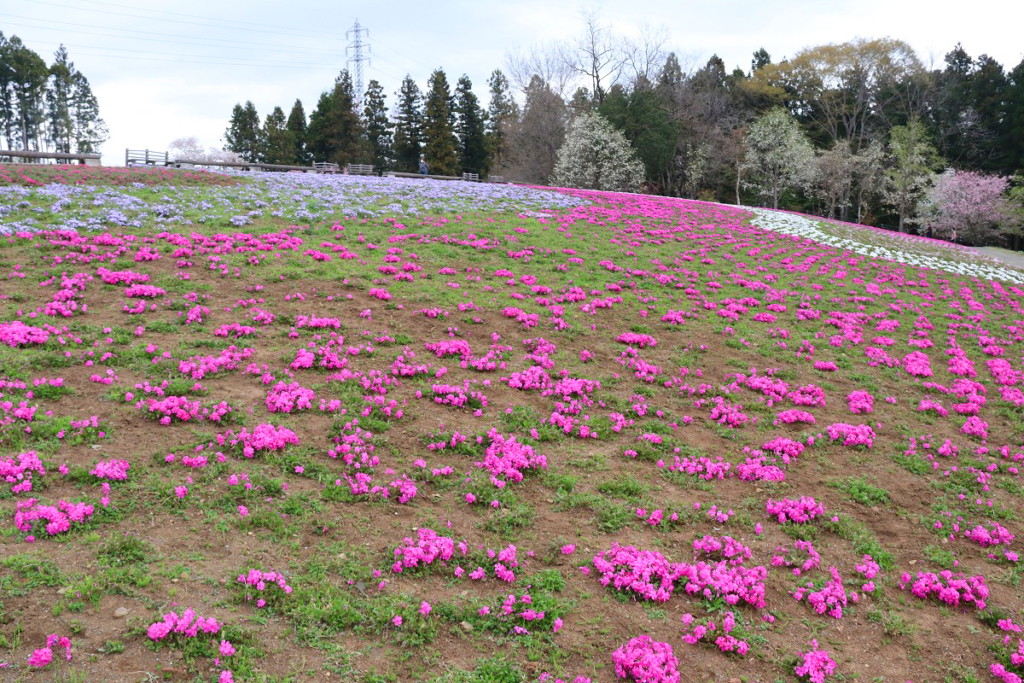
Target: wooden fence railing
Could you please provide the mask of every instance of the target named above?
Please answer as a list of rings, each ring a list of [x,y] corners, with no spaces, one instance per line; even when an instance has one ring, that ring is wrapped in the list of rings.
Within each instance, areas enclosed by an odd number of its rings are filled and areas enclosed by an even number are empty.
[[[52,159],[58,161],[63,161],[74,162],[81,165],[101,166],[101,154],[81,153],[43,152],[24,150],[4,150],[0,149],[0,157],[6,157],[14,159],[42,160],[47,159]]]
[[[169,161],[168,152],[159,152],[147,149],[143,150],[136,150],[126,149],[125,160],[125,165],[129,166],[142,164],[143,165],[167,165]]]

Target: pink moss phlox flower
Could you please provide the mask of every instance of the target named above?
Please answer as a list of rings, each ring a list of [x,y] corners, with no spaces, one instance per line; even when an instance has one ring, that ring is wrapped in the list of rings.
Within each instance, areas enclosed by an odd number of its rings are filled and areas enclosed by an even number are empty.
[[[843,423],[828,424],[827,431],[830,439],[834,441],[841,440],[844,446],[866,446],[868,449],[872,447],[876,435],[873,429],[868,425],[854,425]]]
[[[680,683],[681,677],[678,667],[679,662],[671,646],[667,643],[655,641],[649,636],[644,635],[633,638],[612,653],[612,658],[618,678],[628,678],[637,683]]]
[[[834,674],[838,665],[831,657],[829,652],[818,649],[818,643],[816,639],[811,641],[811,649],[806,652],[798,652],[797,655],[800,661],[793,670],[797,676],[806,677],[810,683],[825,683],[826,678]]]
[[[711,617],[703,623],[697,623],[692,615],[688,613],[683,615],[682,620],[687,629],[682,636],[683,641],[690,644],[697,644],[701,642],[712,642],[722,653],[729,654],[734,653],[742,657],[748,653],[750,646],[748,642],[731,635],[736,625],[735,614],[730,611],[725,613],[719,627]]]
[[[793,522],[799,524],[810,522],[816,517],[825,513],[826,507],[809,496],[802,496],[797,499],[784,498],[778,500],[768,499],[766,506],[768,515],[777,518],[780,523]]]
[[[850,412],[854,414],[867,414],[873,412],[873,406],[874,398],[869,392],[858,390],[850,393],[847,397],[847,401]]]
[[[147,634],[150,639],[156,641],[161,641],[171,636],[181,636],[187,638],[195,638],[201,633],[211,635],[219,633],[220,625],[216,619],[199,616],[194,610],[188,608],[180,615],[175,612],[170,612],[164,615],[161,621],[155,622],[148,627]]]
[[[955,573],[950,570],[943,570],[937,574],[930,572],[918,572],[915,578],[908,573],[902,575],[899,585],[901,589],[906,589],[908,585],[912,594],[921,599],[933,597],[944,603],[956,607],[963,603],[972,604],[979,610],[984,610],[990,592],[982,575],[968,576],[962,573]]]
[[[116,459],[107,461],[99,461],[89,473],[100,479],[106,479],[118,481],[122,481],[126,479],[130,465],[127,460],[119,460]]]

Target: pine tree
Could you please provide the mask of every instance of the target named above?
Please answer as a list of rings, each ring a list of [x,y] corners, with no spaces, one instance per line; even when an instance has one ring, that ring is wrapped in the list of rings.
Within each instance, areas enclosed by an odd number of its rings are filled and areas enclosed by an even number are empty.
[[[488,165],[490,169],[499,169],[503,168],[508,155],[508,148],[510,127],[516,124],[519,118],[519,108],[512,96],[508,80],[502,72],[496,69],[491,75],[488,82],[490,95],[486,124],[486,140],[488,155]]]
[[[15,108],[13,90],[13,70],[11,66],[10,53],[12,49],[8,40],[0,30],[0,124],[6,144],[6,148],[14,149]]]
[[[394,127],[394,148],[395,168],[400,171],[417,172],[419,158],[422,150],[423,134],[423,119],[421,109],[421,93],[415,81],[407,74],[403,80],[397,96],[397,109]]]
[[[333,152],[329,128],[334,105],[333,92],[321,92],[318,103],[310,116],[306,139],[306,151],[313,162],[324,162],[328,161]]]
[[[348,70],[342,70],[331,92],[322,94],[316,110],[311,115],[309,127],[309,148],[315,159],[328,161],[342,166],[359,161],[363,158],[365,149],[362,124],[355,110],[355,100],[352,81]]]
[[[46,104],[49,127],[49,140],[56,152],[71,153],[74,125],[72,115],[72,101],[74,86],[75,66],[69,61],[66,49],[62,44],[54,54],[55,61],[49,68],[50,77],[46,93]]]
[[[108,138],[108,129],[105,122],[99,115],[99,106],[88,80],[81,72],[75,71],[73,75],[73,87],[71,101],[71,108],[73,127],[73,138],[75,142],[75,151],[81,153],[96,153]]]
[[[6,68],[9,72],[11,90],[14,104],[13,125],[16,143],[22,149],[40,150],[41,128],[45,121],[44,98],[45,85],[49,74],[46,64],[39,55],[24,45],[20,38],[13,35],[7,46],[7,50],[3,60]]]
[[[624,135],[636,151],[644,166],[647,179],[657,182],[663,182],[673,161],[678,133],[670,115],[670,102],[665,88],[634,88],[628,92],[617,83],[610,90],[598,108],[598,113]],[[692,154],[687,155],[687,163],[682,170],[691,195],[695,195],[704,182],[707,169],[706,149],[694,149]]]
[[[1006,164],[1003,170],[1008,174],[1015,172],[1024,172],[1024,58],[1009,74],[1011,84],[1007,87],[1003,123],[1000,130],[1000,137],[1006,153]],[[1024,197],[1024,189],[1019,193]]]
[[[769,53],[764,49],[766,48],[762,47],[753,54],[750,73],[751,77],[756,72],[772,63],[772,59]]]
[[[305,165],[310,163],[306,149],[307,127],[306,118],[301,100],[297,99],[288,117],[286,127],[291,135],[290,139],[292,146],[289,156],[289,163]]]
[[[247,162],[257,162],[262,159],[263,151],[263,137],[258,114],[252,102],[248,100],[245,105],[236,104],[233,110],[229,125],[224,137],[227,149],[238,154]]]
[[[1001,64],[987,55],[982,55],[977,60],[976,69],[969,79],[970,102],[979,119],[980,128],[985,132],[988,144],[984,145],[987,159],[982,162],[981,167],[990,170],[1002,168],[1006,158],[1006,150],[998,145],[998,131],[1004,116],[1004,105],[1008,83]]]
[[[279,107],[275,107],[272,113],[267,116],[264,124],[263,135],[265,142],[265,148],[263,160],[267,163],[278,164],[293,164],[294,144],[292,132],[287,129],[285,116],[283,110]]]
[[[464,75],[457,82],[455,98],[456,124],[455,128],[459,144],[459,155],[462,172],[486,174],[489,167],[489,157],[485,129],[485,115],[476,96],[472,91],[472,84],[468,76]]]
[[[392,125],[389,119],[386,104],[386,98],[383,88],[377,80],[371,80],[365,94],[363,115],[367,139],[371,148],[372,163],[376,170],[385,170],[390,169],[393,161],[393,148]]]
[[[364,129],[356,109],[356,99],[353,85],[350,74],[347,69],[341,72],[336,82],[334,92],[335,106],[334,110],[336,131],[337,149],[333,160],[340,165],[363,161],[365,148]]]
[[[76,70],[63,45],[54,53],[54,64],[48,68],[43,59],[14,35],[8,40],[0,31],[0,134],[9,149],[52,150],[60,152],[94,152],[107,138],[106,125],[100,117],[98,104],[84,75]]]
[[[428,81],[428,91],[424,107],[423,130],[425,140],[424,155],[429,166],[431,174],[453,176],[459,174],[458,142],[454,133],[454,101],[444,71],[438,68],[431,75]]]
[[[981,153],[978,143],[983,141],[984,132],[977,126],[979,120],[972,108],[970,89],[974,67],[973,60],[959,43],[944,57],[946,68],[934,76],[935,88],[934,103],[929,114],[929,124],[935,136],[937,149],[947,158],[960,165],[976,166]]]

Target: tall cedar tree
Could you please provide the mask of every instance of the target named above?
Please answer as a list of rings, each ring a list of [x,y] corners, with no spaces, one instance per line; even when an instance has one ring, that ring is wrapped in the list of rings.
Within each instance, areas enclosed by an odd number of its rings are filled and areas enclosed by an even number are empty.
[[[50,68],[50,85],[46,93],[46,100],[50,137],[56,152],[70,153],[72,149],[72,142],[74,131],[72,100],[74,93],[74,80],[75,68],[73,63],[69,60],[66,48],[62,44],[54,54],[55,61]]]
[[[423,141],[423,117],[421,109],[421,93],[415,81],[407,74],[403,80],[397,96],[397,109],[394,128],[394,154],[396,171],[417,172]]]
[[[934,74],[935,95],[929,118],[929,126],[936,141],[937,150],[946,158],[956,165],[977,166],[981,151],[978,144],[984,136],[984,132],[977,125],[977,119],[971,110],[970,93],[970,79],[973,72],[973,60],[959,43],[945,55],[945,69]]]
[[[255,107],[251,101],[247,101],[244,106],[239,104],[234,106],[228,128],[225,133],[224,138],[227,149],[238,154],[247,162],[257,162],[262,160],[264,144],[263,133],[258,114]]]
[[[376,170],[387,170],[391,168],[393,162],[394,146],[392,135],[392,125],[389,119],[386,104],[386,97],[382,87],[377,80],[370,80],[364,99],[365,106],[363,112],[366,135],[371,151],[372,163]]]
[[[263,135],[265,141],[264,162],[275,164],[294,164],[293,156],[294,144],[291,131],[287,129],[285,116],[283,110],[279,107],[275,107],[272,113],[267,116],[264,125]]]
[[[363,128],[355,109],[355,99],[352,81],[348,70],[342,70],[331,92],[322,94],[316,109],[310,117],[308,136],[308,147],[315,160],[321,160],[339,164],[341,166],[360,161],[363,148],[362,142]]]
[[[428,81],[428,90],[425,103],[423,128],[425,140],[424,153],[431,174],[453,176],[459,174],[460,167],[458,151],[458,143],[454,131],[454,101],[444,71],[438,68],[431,75]]]
[[[490,169],[503,169],[505,161],[508,155],[509,129],[519,121],[519,108],[511,94],[511,89],[508,80],[500,70],[496,69],[491,75],[488,81],[490,98],[485,126]]]
[[[10,66],[9,55],[11,48],[8,40],[0,30],[0,125],[2,125],[2,134],[8,149],[14,149],[13,135],[15,116],[15,106],[12,87],[13,71]]]
[[[99,107],[97,99],[91,89],[88,79],[80,71],[75,71],[72,76],[73,86],[71,102],[73,131],[73,138],[75,142],[75,151],[81,153],[97,153],[100,147],[108,138],[108,130],[105,122],[99,115]]]
[[[617,129],[622,132],[636,151],[645,168],[646,178],[661,181],[666,167],[671,164],[678,132],[671,118],[669,102],[663,89],[642,88],[636,87],[627,92],[621,85],[617,84],[612,86],[603,103],[598,106],[598,112]]]
[[[287,120],[286,127],[291,134],[292,148],[290,152],[290,163],[308,165],[310,161],[306,148],[307,130],[307,121],[301,100],[296,99]]]
[[[989,171],[1002,169],[1006,164],[1006,149],[1000,148],[997,133],[1005,117],[1005,98],[1009,83],[1002,66],[994,59],[986,55],[981,55],[976,61],[976,70],[970,78],[970,98],[978,117],[981,128],[992,133],[986,141],[984,158],[980,164],[982,168]]]
[[[1011,173],[1015,170],[1019,172],[1024,172],[1024,59],[1010,72],[1011,85],[1006,89],[1005,118],[1000,134],[1006,153],[1006,164],[1003,169]]]
[[[63,45],[54,54],[54,63],[48,68],[43,59],[14,35],[8,40],[0,31],[0,145],[13,149],[52,150],[60,152],[95,152],[107,138],[106,125],[99,116],[99,106],[84,75],[77,71]]]
[[[472,84],[468,76],[464,75],[458,80],[455,94],[456,132],[458,138],[460,163],[463,172],[486,174],[489,168],[488,148],[485,133],[485,115],[476,96],[472,91]]]
[[[42,136],[41,129],[45,122],[44,103],[44,94],[49,71],[43,59],[36,53],[24,45],[20,38],[14,35],[6,45],[1,61],[3,71],[7,71],[14,105],[13,119],[11,127],[14,133],[12,143],[22,149],[41,150],[45,145]]]

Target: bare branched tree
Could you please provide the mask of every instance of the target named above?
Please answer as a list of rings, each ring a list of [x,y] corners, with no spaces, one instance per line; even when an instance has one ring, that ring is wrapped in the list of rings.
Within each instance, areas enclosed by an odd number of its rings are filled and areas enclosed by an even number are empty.
[[[564,139],[568,117],[564,100],[549,87],[539,76],[535,76],[527,87],[521,118],[510,126],[508,131],[511,153],[502,168],[503,174],[514,180],[532,183],[547,184],[555,164],[556,154]]]
[[[627,59],[623,46],[623,40],[612,33],[611,29],[603,23],[594,10],[584,10],[581,14],[584,26],[581,35],[571,43],[563,53],[564,62],[575,74],[588,80],[591,92],[597,102],[601,103],[611,86],[618,80]]]
[[[526,50],[516,48],[506,53],[506,71],[512,84],[520,93],[525,94],[535,76],[541,78],[553,92],[564,98],[569,90],[576,73],[567,65],[564,55],[564,46],[560,44],[533,44]]]
[[[669,39],[669,34],[666,26],[652,27],[646,23],[640,26],[638,39],[628,39],[623,42],[624,64],[624,70],[627,74],[632,88],[643,87],[650,87],[663,68],[667,54],[665,46]]]

